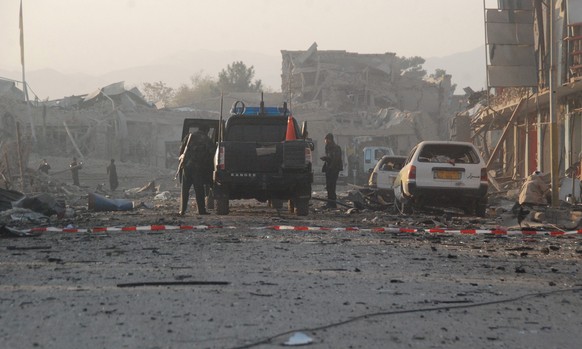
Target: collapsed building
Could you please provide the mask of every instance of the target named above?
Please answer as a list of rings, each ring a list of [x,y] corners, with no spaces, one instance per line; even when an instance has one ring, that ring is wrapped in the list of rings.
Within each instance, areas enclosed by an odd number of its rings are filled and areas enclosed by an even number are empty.
[[[336,142],[342,146],[348,158],[358,158],[363,144],[389,145],[397,154],[406,154],[418,142],[424,140],[448,140],[450,136],[449,128],[450,120],[464,106],[453,96],[455,87],[451,82],[451,76],[446,74],[426,78],[426,72],[420,69],[420,65],[397,56],[393,53],[375,54],[358,54],[341,50],[321,51],[317,49],[317,44],[313,43],[306,51],[282,51],[282,90],[291,102],[293,112],[309,122],[309,134],[316,144],[316,160],[324,148],[317,145],[329,131],[336,135]]]
[[[391,147],[397,154],[406,154],[419,140],[448,140],[450,117],[463,106],[453,94],[455,87],[451,83],[451,76],[446,74],[428,77],[418,64],[399,57],[393,53],[377,54],[361,54],[342,51],[318,51],[315,42],[307,51],[282,51],[282,93],[265,94],[265,103],[277,105],[286,100],[300,121],[307,120],[309,136],[316,143],[314,158],[317,163],[323,149],[323,138],[326,133],[333,132],[338,143],[345,148],[346,157],[356,158],[362,145],[375,144]],[[86,157],[136,162],[154,167],[169,168],[176,166],[183,118],[192,117],[218,119],[220,111],[201,111],[194,108],[160,109],[145,100],[138,88],[126,89],[123,82],[111,84],[86,95],[72,96],[53,101],[25,103],[23,95],[12,80],[0,83],[0,105],[1,129],[6,133],[0,145],[0,172],[9,176],[21,176],[20,169],[27,164],[27,154],[33,151],[41,155],[75,156],[82,160]],[[236,100],[242,100],[248,105],[257,105],[261,98],[259,94],[230,93],[224,96],[225,109]],[[20,125],[20,149],[17,144],[16,125]]]
[[[12,89],[2,89],[11,92],[0,94],[0,168],[3,177],[22,178],[28,162],[28,156],[32,151],[41,155],[76,157],[82,161],[86,158],[107,159],[114,158],[124,162],[129,161],[155,167],[173,167],[177,161],[183,119],[195,115],[203,118],[216,116],[211,113],[157,109],[145,100],[138,89],[125,89],[123,81],[106,86],[86,95],[73,96],[54,101],[27,103]]]

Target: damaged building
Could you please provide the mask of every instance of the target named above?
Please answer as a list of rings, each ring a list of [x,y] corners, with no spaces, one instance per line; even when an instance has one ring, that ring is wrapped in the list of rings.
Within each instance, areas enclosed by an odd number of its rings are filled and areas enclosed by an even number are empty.
[[[421,65],[423,60],[417,57],[410,59],[402,58],[393,53],[375,54],[359,54],[340,50],[319,51],[315,42],[307,51],[282,51],[282,93],[265,94],[265,103],[278,105],[287,100],[298,121],[308,121],[309,137],[314,140],[316,168],[323,149],[323,136],[332,131],[346,154],[345,174],[352,167],[357,167],[362,147],[366,145],[390,146],[396,154],[405,154],[417,143],[423,140],[445,140],[450,138],[449,126],[451,117],[462,107],[456,98],[450,75],[427,76]],[[126,89],[123,82],[111,84],[86,95],[71,96],[58,100],[25,104],[22,93],[12,80],[0,83],[0,114],[7,136],[2,138],[2,173],[14,177],[19,171],[21,159],[26,168],[26,153],[32,151],[42,155],[56,155],[83,159],[87,157],[135,162],[158,168],[175,167],[183,119],[189,117],[218,119],[220,111],[199,111],[194,108],[159,109],[146,101],[138,89]],[[229,106],[236,100],[242,100],[248,105],[258,105],[260,95],[229,93],[224,96],[224,111],[227,116]],[[21,150],[16,152],[15,124],[20,124]]]
[[[359,157],[362,144],[372,144],[389,146],[398,154],[405,154],[417,143],[423,140],[446,140],[450,138],[449,126],[451,117],[464,107],[455,102],[454,91],[450,75],[433,76],[427,77],[419,62],[399,57],[394,53],[374,54],[361,54],[338,50],[319,51],[316,42],[304,51],[282,51],[282,91],[289,96],[294,113],[309,122],[309,134],[316,142],[316,160],[323,147],[317,145],[318,140],[322,144],[325,133],[332,132],[349,157]]]
[[[32,152],[45,156],[57,156],[76,157],[82,161],[86,158],[105,159],[114,158],[124,162],[128,161],[154,167],[174,167],[177,160],[183,119],[195,115],[202,118],[218,118],[216,113],[171,110],[163,109],[159,110],[145,100],[138,89],[126,89],[123,82],[118,82],[96,90],[91,94],[67,97],[59,100],[26,104],[16,86],[2,89],[0,96],[0,156],[0,172],[4,177],[4,182],[23,177],[28,163],[28,155]]]
[[[499,2],[499,8],[485,8],[488,94],[472,109],[464,114],[466,120],[470,120],[473,141],[479,144],[488,163],[488,168],[494,177],[492,182],[499,191],[504,181],[521,181],[536,169],[552,175],[552,184],[559,184],[558,180],[577,168],[582,145],[582,38],[582,3],[572,0],[556,0],[548,2],[536,0],[506,0]],[[574,174],[568,181],[568,187],[578,187]]]

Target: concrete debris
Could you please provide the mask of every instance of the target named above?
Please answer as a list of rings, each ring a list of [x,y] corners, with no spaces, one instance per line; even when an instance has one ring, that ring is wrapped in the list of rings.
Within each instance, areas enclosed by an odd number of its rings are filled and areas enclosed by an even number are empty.
[[[65,203],[61,200],[57,200],[49,194],[45,193],[41,193],[30,197],[26,196],[15,202],[13,202],[13,207],[18,208],[25,208],[42,214],[49,217],[56,214],[58,218],[64,217],[65,213]]]
[[[15,202],[25,197],[25,195],[17,191],[13,190],[9,190],[0,188],[0,211],[4,211],[13,208],[13,202]]]
[[[164,201],[171,200],[172,198],[172,194],[168,191],[164,191],[158,194],[154,197],[154,200],[159,201]]]
[[[348,191],[345,199],[352,202],[355,208],[362,210],[365,209],[377,211],[380,210],[387,210],[393,206],[393,194],[390,190],[371,188],[357,188]]]
[[[32,211],[33,210],[22,208],[12,208],[14,209],[7,210],[0,212],[0,224],[4,224],[27,223],[34,223],[36,224],[49,222],[50,218],[41,213]]]
[[[124,192],[124,196],[128,198],[135,198],[152,195],[151,194],[159,192],[160,187],[155,185],[155,181],[150,181],[150,182],[143,186],[142,187],[129,189]]]
[[[10,227],[8,227],[5,225],[0,225],[0,238],[26,237],[34,237],[39,235],[41,233],[36,233],[30,232],[30,229],[27,229],[23,230]]]

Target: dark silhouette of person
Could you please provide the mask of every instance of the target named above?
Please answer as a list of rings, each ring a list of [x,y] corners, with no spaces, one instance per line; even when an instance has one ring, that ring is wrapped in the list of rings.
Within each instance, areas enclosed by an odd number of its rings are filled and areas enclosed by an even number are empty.
[[[43,159],[40,165],[39,166],[38,170],[43,173],[48,174],[51,167],[48,163],[46,159]]]
[[[82,167],[82,163],[78,163],[76,157],[73,157],[73,161],[70,164],[70,169],[72,174],[73,184],[77,186],[79,186],[79,169],[83,168]]]
[[[107,167],[107,171],[109,178],[110,190],[113,191],[117,189],[119,183],[118,182],[118,178],[116,169],[115,160],[113,159],[112,158],[110,163]]]
[[[334,142],[334,137],[332,133],[328,133],[325,137],[325,156],[320,158],[325,162],[322,170],[325,174],[326,182],[327,198],[328,200],[325,208],[337,208],[337,198],[336,189],[339,173],[343,168],[342,152],[341,147]]]
[[[179,215],[184,215],[186,211],[189,198],[190,188],[193,186],[195,193],[196,201],[199,214],[203,215],[207,214],[205,203],[205,191],[204,186],[212,183],[213,152],[214,146],[208,135],[209,127],[205,125],[201,125],[196,132],[192,134],[188,144],[188,137],[184,138],[180,151],[180,157],[182,166],[180,175],[181,181],[181,199]]]

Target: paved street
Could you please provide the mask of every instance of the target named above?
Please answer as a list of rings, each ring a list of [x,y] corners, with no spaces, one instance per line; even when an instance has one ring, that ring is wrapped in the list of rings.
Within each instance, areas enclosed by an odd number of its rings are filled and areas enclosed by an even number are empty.
[[[105,215],[84,216],[94,226],[125,224],[129,221],[152,224],[200,224],[223,227],[198,230],[69,233],[45,232],[36,237],[0,239],[0,340],[5,348],[261,348],[278,347],[296,332],[302,332],[313,340],[313,348],[492,348],[575,348],[580,342],[582,283],[580,269],[581,238],[461,236],[400,233],[396,234],[350,231],[279,231],[267,228],[274,225],[342,227],[361,219],[335,212],[321,211],[305,220],[264,207],[239,206],[230,216],[178,217],[162,212],[156,217],[146,210]]]

